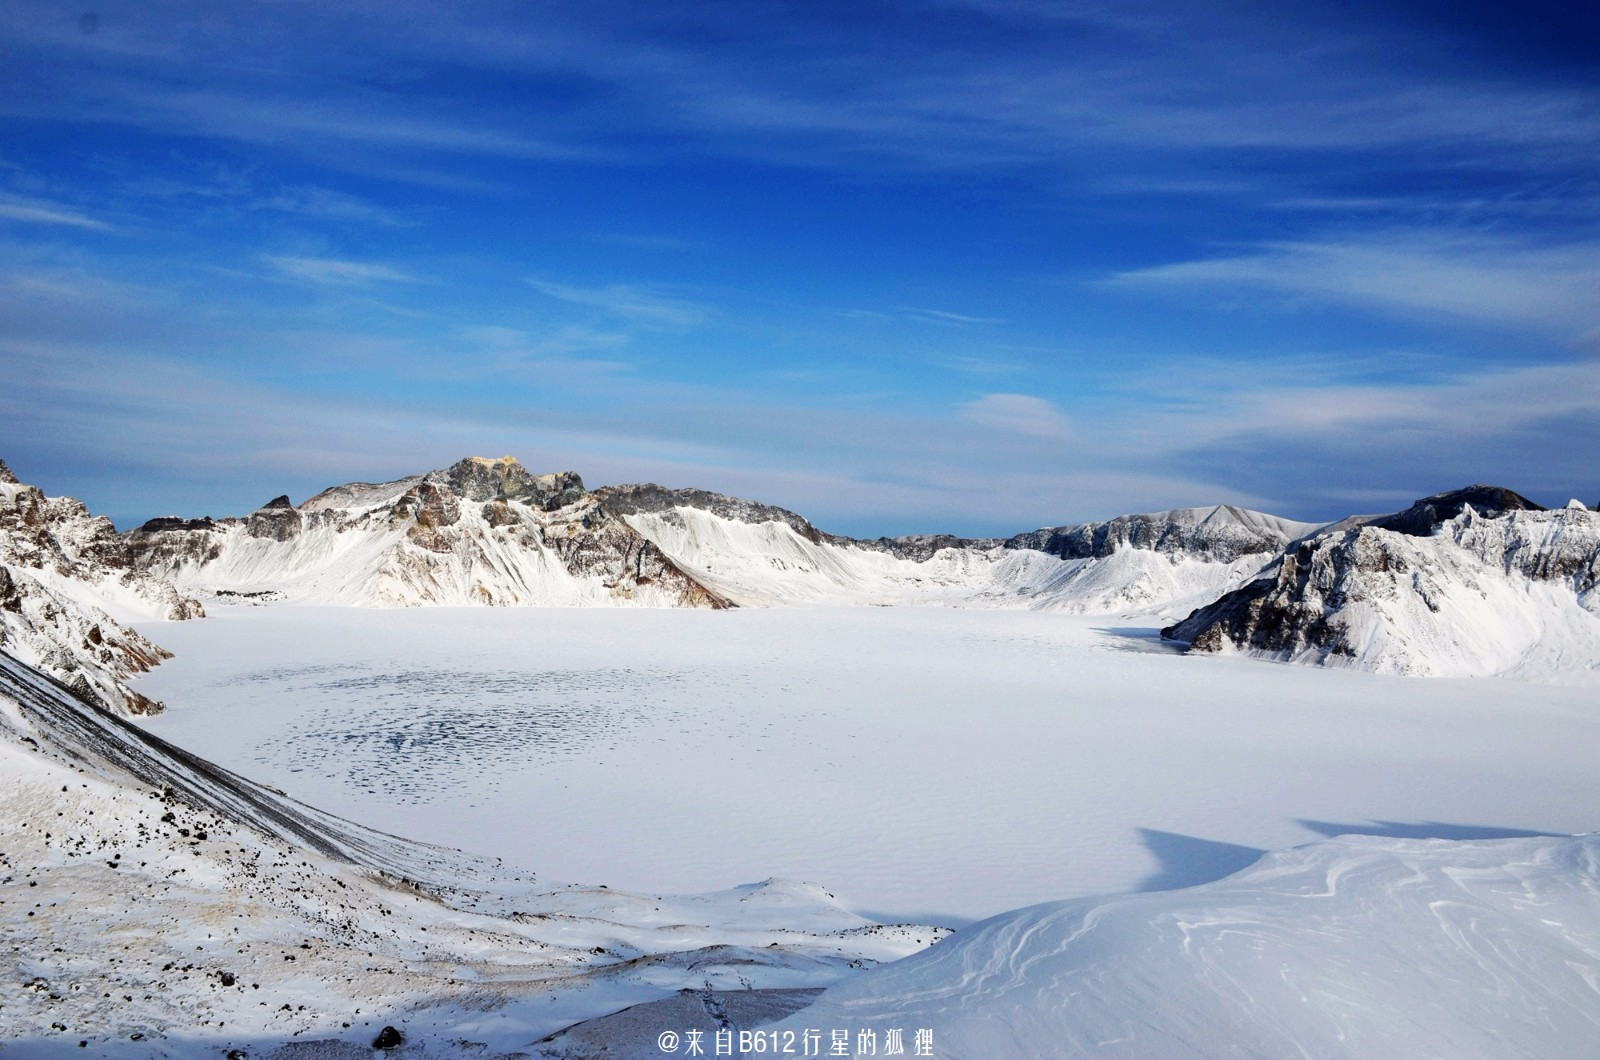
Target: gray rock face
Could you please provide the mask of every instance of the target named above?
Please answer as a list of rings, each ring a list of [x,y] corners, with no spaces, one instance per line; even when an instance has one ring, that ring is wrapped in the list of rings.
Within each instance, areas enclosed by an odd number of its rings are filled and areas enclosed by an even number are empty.
[[[1228,647],[1292,657],[1310,648],[1333,654],[1351,654],[1342,623],[1335,617],[1349,597],[1351,573],[1369,564],[1381,568],[1393,567],[1395,558],[1384,553],[1381,539],[1361,541],[1361,531],[1356,530],[1298,545],[1279,559],[1264,576],[1198,610],[1180,622],[1160,630],[1164,639],[1188,642],[1191,651],[1216,652]]]
[[[579,475],[570,471],[533,476],[514,458],[508,456],[493,460],[477,457],[466,458],[444,470],[431,472],[424,477],[426,482],[447,487],[454,495],[466,500],[481,502],[498,500],[517,501],[542,511],[553,511],[577,502],[588,495]]]
[[[204,616],[200,604],[136,570],[129,548],[106,518],[92,516],[81,502],[71,498],[48,498],[39,489],[19,483],[7,468],[0,476],[0,648],[47,672],[101,708],[125,714],[157,712],[162,706],[126,686],[126,679],[159,663],[169,654],[138,633],[71,595],[112,599],[147,611],[155,617],[177,620]]]
[[[1004,543],[1006,548],[1030,548],[1066,559],[1103,558],[1124,547],[1164,553],[1183,553],[1213,561],[1229,562],[1251,555],[1281,552],[1306,526],[1227,504],[1210,508],[1180,509],[1165,512],[1127,515],[1102,522],[1043,529],[1015,536]]]
[[[1368,525],[1413,536],[1429,536],[1444,523],[1459,516],[1466,507],[1471,506],[1478,515],[1493,518],[1512,511],[1544,511],[1543,507],[1508,489],[1479,484],[1422,498],[1403,511],[1369,520]]]
[[[1600,614],[1600,518],[1580,507],[1548,511],[1508,490],[1478,486],[1428,497],[1394,515],[1362,520],[1296,543],[1253,582],[1218,599],[1162,631],[1164,638],[1184,642],[1194,651],[1240,650],[1282,658],[1359,659],[1365,667],[1403,672],[1430,672],[1428,655],[1467,641],[1463,654],[1494,655],[1492,637],[1504,635],[1492,615],[1478,617],[1477,634],[1462,634],[1452,611],[1498,587],[1508,592],[1525,583],[1552,583],[1564,587],[1580,607]]]
[[[318,532],[317,556],[338,548],[326,535],[379,535],[386,559],[368,572],[384,585],[362,584],[360,572],[329,570],[331,589],[320,590],[328,603],[510,603],[541,598],[539,585],[531,584],[541,554],[553,555],[572,577],[597,580],[612,596],[627,597],[644,588],[662,593],[679,606],[725,607],[729,602],[704,586],[604,506],[572,471],[533,476],[513,458],[488,459],[471,457],[443,469],[386,483],[355,483],[328,488],[295,509],[283,497],[242,520],[155,520],[125,537],[136,563],[156,574],[233,598],[284,599],[280,585],[262,583],[260,566],[245,574],[250,584],[234,584],[228,564],[239,536],[273,541],[297,549],[304,534]],[[284,569],[313,567],[286,550],[282,556]]]
[[[303,520],[300,512],[295,509],[286,495],[276,498],[246,518],[245,529],[249,537],[285,541],[297,536],[303,530]]]

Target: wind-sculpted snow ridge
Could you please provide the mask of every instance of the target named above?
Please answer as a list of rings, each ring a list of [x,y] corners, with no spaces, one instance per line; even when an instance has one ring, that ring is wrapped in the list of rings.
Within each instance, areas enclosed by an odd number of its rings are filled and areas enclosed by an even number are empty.
[[[1203,652],[1239,651],[1264,657],[1401,674],[1456,677],[1499,675],[1561,680],[1587,679],[1600,672],[1600,516],[1575,501],[1563,509],[1544,510],[1509,491],[1480,486],[1423,499],[1404,512],[1315,536],[1291,547],[1256,580],[1224,596],[1162,632]]]
[[[1007,913],[965,929],[927,952],[828,991],[806,1011],[766,1029],[769,1034],[839,1026],[872,1033],[880,1055],[891,1030],[899,1030],[909,1056],[918,1029],[930,1030],[934,1055],[955,1060],[1000,1057],[1450,1057],[1462,1060],[1591,1056],[1600,1037],[1600,836],[1505,840],[1417,840],[1348,836],[1267,855],[1254,866],[1223,880],[1187,889],[1053,903]]]
[[[1249,579],[1290,541],[1316,527],[1226,505],[1122,517],[1103,523],[1048,528],[1004,540],[925,535],[864,541],[823,533],[791,511],[722,496],[646,485],[603,489],[605,502],[698,579],[733,601],[750,606],[807,603],[1011,607],[1109,614],[1179,614]]]
[[[128,688],[124,681],[170,657],[166,651],[123,623],[140,619],[177,620],[204,616],[199,602],[182,596],[172,587],[134,568],[130,552],[108,519],[92,516],[81,502],[71,498],[48,498],[37,488],[19,483],[4,463],[0,461],[0,647],[50,673],[107,708],[125,714],[158,713],[162,705]]]
[[[270,1056],[287,1043],[322,1042],[320,1056],[364,1055],[386,1024],[427,1055],[526,1056],[535,1043],[573,1024],[692,989],[713,1000],[732,990],[812,991],[926,947],[949,932],[924,925],[881,925],[850,913],[819,886],[774,880],[707,895],[653,896],[553,884],[484,858],[398,839],[340,820],[198,758],[80,700],[58,681],[0,652],[0,957],[0,1051],[10,1054],[121,1057]]]
[[[494,460],[472,457],[440,471],[384,483],[358,483],[330,488],[296,507],[282,496],[245,518],[214,520],[156,519],[125,536],[140,568],[187,590],[233,601],[351,604],[378,607],[469,604],[561,606],[631,604],[720,608],[728,605],[602,505],[573,472],[533,476],[511,457]]]

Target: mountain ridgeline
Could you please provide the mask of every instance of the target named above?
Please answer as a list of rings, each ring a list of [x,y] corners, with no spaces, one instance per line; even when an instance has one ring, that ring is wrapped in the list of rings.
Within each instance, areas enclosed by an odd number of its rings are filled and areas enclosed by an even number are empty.
[[[1036,609],[1141,619],[1187,650],[1421,675],[1546,674],[1600,667],[1600,516],[1576,502],[1551,512],[1509,490],[1481,485],[1435,495],[1395,513],[1318,526],[1227,505],[1140,514],[985,539],[926,534],[865,540],[827,533],[788,509],[699,490],[636,484],[588,489],[576,473],[532,474],[513,458],[470,457],[446,468],[391,481],[333,486],[298,504],[281,495],[247,515],[222,519],[163,516],[123,534],[70,498],[49,498],[6,473],[0,481],[0,645],[122,714],[159,710],[124,683],[166,654],[126,622],[200,617],[205,606],[289,603],[389,607],[450,605],[691,607],[880,605]]]

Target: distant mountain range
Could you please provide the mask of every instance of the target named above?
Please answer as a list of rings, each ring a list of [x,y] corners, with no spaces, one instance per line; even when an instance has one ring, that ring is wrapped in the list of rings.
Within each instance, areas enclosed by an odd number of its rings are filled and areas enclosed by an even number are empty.
[[[928,535],[862,540],[826,533],[792,510],[698,490],[622,484],[589,491],[575,472],[533,475],[513,458],[468,458],[446,468],[393,481],[334,486],[297,505],[280,496],[249,515],[224,519],[164,517],[122,534],[70,498],[48,498],[0,466],[0,645],[121,713],[160,710],[122,682],[163,658],[163,650],[125,624],[134,620],[201,618],[205,605],[295,603],[388,607],[437,605],[690,607],[862,605],[1021,608],[1145,618],[1190,651],[1243,653],[1273,659],[1422,675],[1463,676],[1506,674],[1535,678],[1600,667],[1600,515],[1575,502],[1550,512],[1507,489],[1476,486],[1428,497],[1400,512],[1311,525],[1228,505],[1129,515],[1102,522],[1041,528],[1000,540]]]

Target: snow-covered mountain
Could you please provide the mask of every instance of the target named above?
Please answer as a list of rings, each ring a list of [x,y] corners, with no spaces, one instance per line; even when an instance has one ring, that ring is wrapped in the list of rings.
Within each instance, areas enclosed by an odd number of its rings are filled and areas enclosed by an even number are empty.
[[[62,685],[0,650],[0,951],[0,1051],[21,1056],[176,1057],[262,1055],[295,1040],[314,1039],[346,1047],[311,1055],[364,1055],[386,1024],[427,1055],[526,1056],[540,1038],[632,1004],[685,995],[706,1013],[749,1006],[726,1001],[777,989],[791,1010],[813,990],[916,951],[949,933],[927,925],[882,925],[854,915],[816,885],[771,880],[709,895],[661,896],[555,884],[484,858],[383,835],[324,813],[213,765],[80,700]]]
[[[1476,486],[1427,497],[1395,515],[1345,522],[1293,545],[1254,581],[1199,609],[1162,633],[1201,652],[1239,651],[1264,657],[1395,673],[1440,676],[1508,675],[1546,677],[1600,669],[1600,516],[1575,500],[1563,509],[1545,510],[1513,492],[1496,487]]]
[[[412,606],[424,604],[726,606],[726,601],[681,569],[656,546],[606,510],[573,472],[533,476],[511,456],[495,460],[473,457],[439,471],[383,483],[356,483],[328,489],[297,506],[281,496],[247,517],[213,520],[155,519],[125,536],[138,568],[186,591],[233,600],[285,599],[297,602],[380,606]]]
[[[650,484],[600,489],[603,502],[709,587],[745,606],[805,603],[1017,607],[1090,613],[1181,613],[1245,581],[1292,540],[1317,527],[1230,506],[1179,510],[1121,517],[1107,522],[1047,528],[1005,539],[968,539],[937,535],[859,540],[823,533],[794,512],[701,491],[664,489]]]
[[[0,461],[0,648],[56,677],[107,708],[127,715],[157,712],[162,706],[126,686],[125,680],[169,657],[167,652],[124,623],[142,620],[180,620],[204,616],[198,601],[180,595],[174,587],[135,568],[129,549],[107,518],[95,517],[75,498],[47,497],[37,488],[21,484],[6,465]]]
[[[645,484],[604,487],[590,493],[574,473],[533,476],[511,457],[491,460],[473,457],[441,470],[390,482],[332,487],[298,506],[282,496],[247,517],[218,520],[159,518],[123,536],[138,568],[191,593],[227,601],[286,601],[383,606],[430,604],[553,605],[637,604],[706,607],[802,604],[885,604],[1039,608],[1097,613],[1159,613],[1172,618],[1242,583],[1289,542],[1315,527],[1229,506],[1128,516],[1102,523],[1047,528],[1005,540],[928,535],[860,540],[822,532],[801,515],[778,507],[703,491]]]

